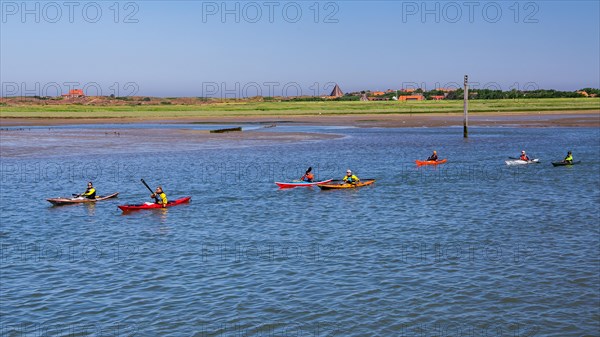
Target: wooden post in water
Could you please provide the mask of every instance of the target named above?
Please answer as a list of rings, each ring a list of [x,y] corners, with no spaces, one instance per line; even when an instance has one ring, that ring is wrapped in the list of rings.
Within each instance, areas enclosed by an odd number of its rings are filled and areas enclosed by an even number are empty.
[[[463,136],[464,138],[468,138],[468,75],[465,75],[464,78],[464,119]]]

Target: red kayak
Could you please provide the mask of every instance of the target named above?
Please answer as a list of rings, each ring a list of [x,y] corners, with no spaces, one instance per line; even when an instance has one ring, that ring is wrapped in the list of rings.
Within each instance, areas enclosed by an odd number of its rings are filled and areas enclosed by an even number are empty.
[[[143,210],[146,209],[159,209],[164,207],[160,204],[152,203],[145,203],[147,204],[131,205],[125,205],[117,206],[123,211]],[[167,203],[166,207],[170,207],[182,204],[187,203],[191,200],[191,197],[185,197]]]
[[[324,184],[332,181],[332,179],[322,181],[314,182],[307,182],[303,181],[291,182],[275,182],[279,187],[283,189],[285,188],[306,187],[311,186],[315,186],[319,184]]]
[[[441,159],[443,160],[431,161],[423,161],[417,160],[415,161],[417,165],[417,166],[430,165],[436,165],[443,164],[447,162],[447,159]]]

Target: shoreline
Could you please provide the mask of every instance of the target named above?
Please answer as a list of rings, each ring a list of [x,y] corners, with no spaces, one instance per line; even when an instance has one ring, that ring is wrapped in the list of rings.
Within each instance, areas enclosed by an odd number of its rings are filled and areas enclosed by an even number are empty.
[[[402,114],[351,114],[301,115],[279,116],[268,115],[208,117],[209,116],[163,118],[159,117],[121,118],[116,117],[112,118],[66,118],[60,117],[52,118],[0,117],[0,127],[37,126],[52,126],[90,124],[134,124],[138,123],[151,124],[268,124],[289,123],[311,125],[370,127],[440,127],[463,126],[463,113],[404,113]],[[505,125],[519,127],[600,127],[600,110],[570,110],[568,111],[519,112],[483,113],[470,113],[469,118],[469,126],[500,126]]]

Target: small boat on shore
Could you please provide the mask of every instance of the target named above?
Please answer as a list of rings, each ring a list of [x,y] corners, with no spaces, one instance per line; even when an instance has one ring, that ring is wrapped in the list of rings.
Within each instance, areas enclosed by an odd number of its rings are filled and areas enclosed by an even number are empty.
[[[92,203],[109,199],[117,197],[119,193],[118,192],[105,196],[98,196],[97,195],[95,199],[91,199],[83,197],[60,198],[54,198],[46,199],[55,206],[70,205],[75,204],[88,203]]]
[[[339,180],[332,181],[330,182],[317,185],[317,186],[323,190],[342,189],[350,189],[362,187],[367,186],[372,184],[377,180],[373,179],[364,179],[366,180],[362,180],[355,184],[349,184]]]
[[[161,204],[153,203],[143,203],[145,204],[129,205],[122,205],[117,207],[123,211],[123,212],[130,211],[150,209],[157,209],[164,208]],[[166,207],[170,207],[179,205],[187,203],[191,200],[191,197],[182,197],[184,198],[177,199],[166,204]]]
[[[237,127],[233,128],[228,128],[220,129],[210,130],[210,133],[223,133],[236,132],[240,132],[242,131],[242,127]]]
[[[443,164],[447,162],[447,159],[444,159],[435,161],[431,160],[427,160],[423,161],[417,160],[415,161],[417,165],[417,166],[432,165],[436,165]]]
[[[291,182],[275,182],[275,184],[279,186],[282,189],[292,188],[299,187],[306,187],[315,186],[319,184],[325,184],[330,182],[334,179],[330,179],[328,180],[327,180],[315,182],[295,181]]]

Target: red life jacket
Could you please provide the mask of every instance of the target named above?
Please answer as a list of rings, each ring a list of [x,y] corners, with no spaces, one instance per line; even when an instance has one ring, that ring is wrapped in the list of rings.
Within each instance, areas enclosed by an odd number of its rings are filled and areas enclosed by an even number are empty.
[[[301,180],[308,181],[312,182],[314,179],[314,175],[312,173],[309,173],[305,174]]]

